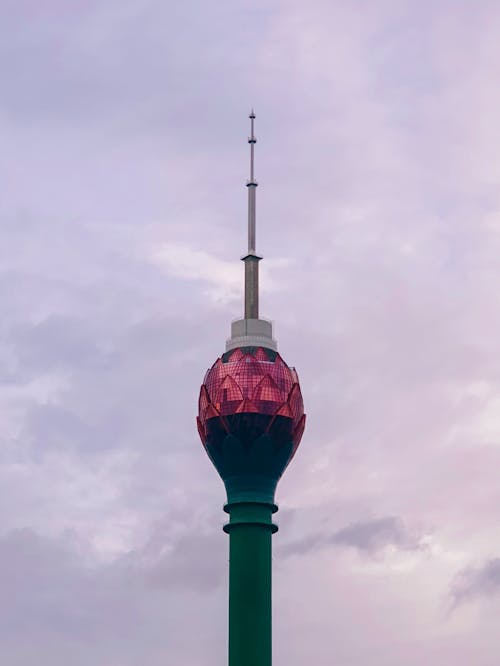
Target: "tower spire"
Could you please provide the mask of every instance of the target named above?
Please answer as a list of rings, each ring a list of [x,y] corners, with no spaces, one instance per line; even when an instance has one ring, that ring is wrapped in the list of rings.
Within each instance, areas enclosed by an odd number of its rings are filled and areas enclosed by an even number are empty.
[[[273,336],[273,329],[271,321],[259,318],[259,263],[262,258],[256,251],[256,189],[258,184],[255,178],[255,145],[257,141],[254,131],[255,112],[252,108],[249,116],[250,120],[250,135],[247,140],[250,145],[250,177],[246,184],[248,191],[248,244],[247,253],[241,257],[244,263],[245,282],[244,289],[244,318],[233,321],[231,325],[231,336],[226,342],[226,352],[237,348],[250,347],[260,347],[277,351],[277,344]]]
[[[252,108],[250,115],[251,132],[247,142],[250,144],[250,178],[247,182],[248,194],[248,250],[246,255],[242,259],[245,263],[245,319],[259,319],[259,299],[258,262],[263,258],[256,253],[256,189],[258,185],[254,173],[255,151],[255,145],[257,140],[254,133],[254,127],[255,113]]]

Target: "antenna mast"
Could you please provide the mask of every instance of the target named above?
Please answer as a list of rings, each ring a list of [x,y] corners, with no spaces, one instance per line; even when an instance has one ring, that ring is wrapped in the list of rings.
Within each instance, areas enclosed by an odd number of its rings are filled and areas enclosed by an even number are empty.
[[[249,116],[251,123],[251,134],[248,139],[250,146],[250,178],[247,182],[248,194],[248,252],[242,259],[245,264],[245,306],[244,319],[259,319],[259,295],[258,264],[262,257],[256,254],[256,189],[258,184],[254,176],[254,150],[257,139],[254,134],[254,124],[255,114],[253,108]]]

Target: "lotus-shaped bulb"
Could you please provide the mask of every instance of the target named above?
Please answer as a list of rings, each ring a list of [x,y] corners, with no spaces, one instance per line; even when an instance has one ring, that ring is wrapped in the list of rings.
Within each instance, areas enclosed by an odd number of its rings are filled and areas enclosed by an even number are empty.
[[[305,427],[305,417],[302,397],[298,377],[295,369],[288,366],[277,352],[262,347],[254,348],[238,348],[228,352],[218,359],[206,374],[200,392],[199,403],[198,430],[204,447],[225,483],[229,501],[243,501],[258,498],[263,501],[273,502],[276,485],[284,470],[294,455],[300,442]]]

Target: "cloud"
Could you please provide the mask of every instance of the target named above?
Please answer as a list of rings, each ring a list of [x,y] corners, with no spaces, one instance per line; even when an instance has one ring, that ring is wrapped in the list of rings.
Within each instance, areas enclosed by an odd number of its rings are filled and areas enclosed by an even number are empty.
[[[62,666],[70,656],[74,664],[122,663],[131,666],[137,663],[136,644],[146,640],[151,646],[151,663],[158,665],[170,649],[179,649],[186,653],[186,663],[203,657],[203,644],[207,645],[206,630],[215,625],[208,614],[198,640],[189,645],[186,634],[180,639],[183,624],[190,618],[194,620],[214,603],[205,597],[220,583],[220,569],[214,572],[203,567],[203,556],[209,561],[214,549],[206,547],[214,537],[174,539],[172,552],[163,556],[161,562],[153,564],[152,538],[149,539],[149,561],[144,560],[144,552],[132,552],[109,563],[99,563],[91,546],[74,533],[68,532],[53,538],[44,537],[31,530],[13,530],[0,538],[0,580],[5,597],[9,602],[0,609],[0,655],[2,661],[29,666],[37,659]],[[166,543],[156,538],[155,547],[165,550]],[[219,534],[221,543],[225,542],[224,535]]]
[[[219,532],[215,531],[211,534],[200,534],[193,529],[193,533],[182,537],[176,542],[169,553],[161,556],[153,563],[149,563],[144,574],[148,582],[152,587],[173,590],[177,589],[181,593],[186,590],[193,589],[198,592],[209,591],[219,587],[226,579],[227,573],[225,564],[227,559],[224,555],[224,550],[221,546],[227,547],[226,541]]]
[[[406,528],[402,520],[394,517],[385,517],[371,521],[362,522],[349,525],[333,534],[330,540],[332,544],[337,545],[353,547],[363,552],[372,553],[389,545],[406,550],[412,550],[420,548],[420,543],[419,539],[411,535]]]
[[[153,262],[169,274],[177,278],[188,280],[196,280],[206,284],[205,291],[215,302],[231,303],[241,298],[243,274],[243,268],[234,258],[230,260],[223,260],[203,250],[195,249],[187,245],[178,243],[163,243],[158,247],[154,248],[151,253]],[[272,274],[278,270],[290,269],[290,261],[284,259],[272,258],[267,260],[263,267],[262,278],[264,285],[261,289],[264,293],[278,291],[284,287]]]
[[[175,277],[191,280],[200,280],[209,284],[209,292],[216,300],[221,299],[229,302],[240,296],[241,288],[241,267],[234,261],[225,261],[217,258],[202,250],[196,250],[188,246],[170,243],[163,243],[160,247],[155,249],[153,253],[153,261]]]
[[[468,567],[459,572],[455,578],[452,586],[451,595],[455,607],[474,600],[484,598],[491,598],[497,595],[500,590],[500,558],[493,558],[476,567]]]
[[[389,546],[402,550],[419,550],[422,546],[421,538],[410,533],[401,519],[391,516],[360,522],[352,523],[329,535],[323,532],[284,545],[281,549],[281,553],[285,555],[304,555],[318,548],[330,546],[339,547],[349,547],[355,549],[362,554],[373,555]]]

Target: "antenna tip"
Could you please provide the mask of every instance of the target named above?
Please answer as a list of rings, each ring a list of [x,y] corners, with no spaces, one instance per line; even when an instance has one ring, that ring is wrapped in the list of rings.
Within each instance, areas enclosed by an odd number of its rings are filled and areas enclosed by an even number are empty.
[[[252,108],[250,113],[249,118],[254,119],[256,117],[255,114],[254,109]]]

